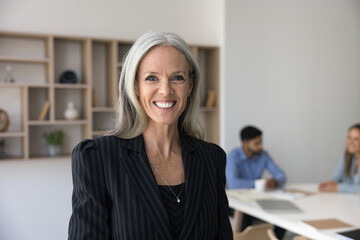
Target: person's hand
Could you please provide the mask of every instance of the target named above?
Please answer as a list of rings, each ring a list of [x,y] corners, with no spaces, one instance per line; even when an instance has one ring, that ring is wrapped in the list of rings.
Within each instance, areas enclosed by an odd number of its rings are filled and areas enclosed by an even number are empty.
[[[337,192],[338,190],[338,183],[336,181],[328,180],[330,181],[322,182],[320,183],[318,189],[320,190],[318,191],[325,192]]]
[[[271,179],[267,179],[266,182],[266,188],[272,190],[270,189],[275,189],[277,185],[277,180],[273,178],[269,178]]]

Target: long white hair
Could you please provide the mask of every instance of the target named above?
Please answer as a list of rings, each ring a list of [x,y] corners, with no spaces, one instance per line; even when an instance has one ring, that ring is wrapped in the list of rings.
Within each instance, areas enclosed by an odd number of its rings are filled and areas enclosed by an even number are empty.
[[[148,32],[137,39],[127,54],[124,60],[119,80],[119,87],[118,100],[116,106],[116,118],[115,129],[109,132],[105,135],[114,135],[123,138],[133,138],[143,133],[147,125],[147,116],[140,103],[138,98],[135,93],[135,84],[138,67],[141,61],[148,52],[153,48],[157,46],[171,46],[183,53],[186,58],[189,65],[190,76],[193,76],[193,89],[188,99],[186,108],[179,118],[178,130],[190,135],[202,139],[204,138],[204,123],[203,118],[200,113],[200,104],[199,87],[200,73],[198,65],[188,45],[178,35],[171,33]]]

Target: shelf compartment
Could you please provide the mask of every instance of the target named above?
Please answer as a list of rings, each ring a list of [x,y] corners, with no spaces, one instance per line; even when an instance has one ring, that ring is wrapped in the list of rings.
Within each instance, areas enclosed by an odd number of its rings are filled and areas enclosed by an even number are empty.
[[[107,100],[107,96],[109,96],[109,84],[109,78],[111,69],[110,62],[111,61],[110,57],[110,53],[109,51],[111,46],[110,43],[104,42],[94,42],[92,45],[92,65],[93,87],[92,91],[93,97],[93,107],[105,107],[109,105]]]
[[[56,88],[55,91],[55,120],[65,120],[64,115],[64,111],[66,110],[68,102],[73,102],[73,103],[75,107],[79,112],[79,120],[81,120],[85,118],[85,108],[86,104],[84,101],[86,94],[86,90],[79,88],[81,89],[71,88]]]
[[[29,127],[29,137],[30,135],[29,144],[30,158],[49,157],[48,150],[48,145],[44,137],[44,133],[60,129],[64,132],[65,137],[64,138],[64,142],[62,148],[62,152],[63,152],[62,156],[70,156],[73,149],[80,141],[84,139],[84,131],[82,126],[80,125],[69,124],[69,125],[59,123],[55,125],[33,125]]]
[[[219,104],[219,86],[220,71],[219,66],[220,52],[218,47],[205,46],[193,46],[192,51],[198,62],[200,70],[200,88],[201,110],[204,116],[205,120],[206,135],[205,138],[208,141],[213,142],[219,144],[220,134],[219,125],[220,121]],[[211,107],[205,107],[208,98],[212,93],[214,98],[214,102]]]
[[[24,130],[23,126],[24,122],[24,117],[26,114],[24,110],[25,109],[24,102],[24,92],[25,92],[24,88],[20,87],[16,87],[12,88],[7,87],[3,88],[1,86],[0,91],[0,108],[6,111],[9,117],[10,122],[8,127],[7,132],[20,132]]]
[[[115,116],[113,111],[107,111],[103,112],[93,112],[93,132],[101,131],[105,131],[109,130],[114,129],[115,125]]]
[[[127,53],[130,49],[132,45],[132,43],[130,42],[118,42],[118,47],[116,48],[118,48],[117,52],[118,58],[118,63],[122,64],[121,63],[123,62],[124,58],[125,57]]]
[[[85,48],[85,41],[83,40],[72,39],[60,38],[55,38],[54,45],[54,52],[55,82],[59,84],[59,79],[61,75],[64,71],[68,71],[70,70],[75,72],[77,77],[77,83],[87,83],[89,79],[85,79]]]
[[[10,57],[15,59],[17,58],[24,59],[22,58],[35,59],[47,59],[47,37],[39,37],[31,36],[33,37],[26,36],[7,34],[0,33],[0,56],[5,56]]]
[[[0,61],[0,79],[1,81],[5,80],[7,74],[5,69],[6,69],[8,65],[11,66],[12,70],[12,75],[15,81],[14,83],[27,84],[42,84],[47,83],[47,65],[35,63],[33,62],[6,62]]]
[[[46,103],[50,99],[50,95],[49,88],[44,86],[40,86],[42,87],[30,87],[29,90],[29,99],[28,103],[29,115],[29,121],[31,121],[38,120],[40,115],[41,114]],[[51,103],[44,118],[44,120],[49,120],[50,118],[50,108],[52,108]]]
[[[13,160],[17,159],[22,160],[24,159],[23,144],[24,140],[23,136],[14,136],[18,134],[16,134],[13,136],[7,136],[6,138],[2,137],[1,133],[0,137],[0,160]],[[5,145],[1,146],[3,143]]]

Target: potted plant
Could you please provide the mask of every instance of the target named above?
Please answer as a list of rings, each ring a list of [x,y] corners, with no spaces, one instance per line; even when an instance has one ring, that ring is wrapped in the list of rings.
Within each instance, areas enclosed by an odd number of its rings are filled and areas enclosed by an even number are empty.
[[[62,130],[55,130],[53,131],[44,133],[44,136],[48,144],[50,157],[51,156],[57,156],[61,154],[61,147],[63,143],[64,138],[64,134]]]

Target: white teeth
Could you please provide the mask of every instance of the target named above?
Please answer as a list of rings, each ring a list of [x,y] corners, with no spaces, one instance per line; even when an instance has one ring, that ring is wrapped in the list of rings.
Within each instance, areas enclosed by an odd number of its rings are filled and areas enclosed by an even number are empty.
[[[170,108],[175,105],[175,102],[155,102],[155,105],[161,108]]]

